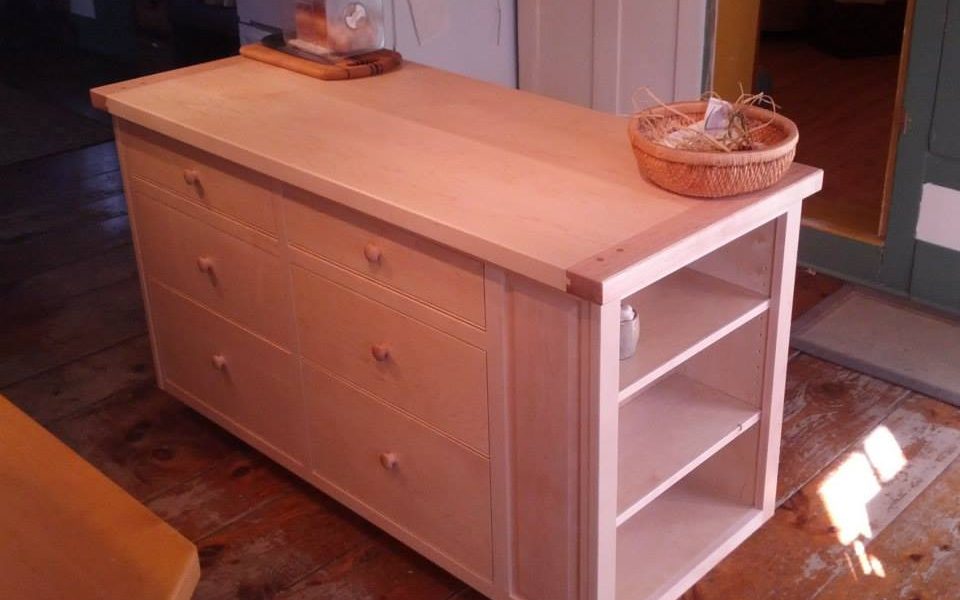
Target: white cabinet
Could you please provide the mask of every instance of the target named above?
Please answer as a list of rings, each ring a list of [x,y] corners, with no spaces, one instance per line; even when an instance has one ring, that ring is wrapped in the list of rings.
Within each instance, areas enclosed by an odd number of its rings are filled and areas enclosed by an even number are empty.
[[[578,2],[563,0],[518,0],[519,64],[519,88],[606,111],[623,114],[635,111],[632,99],[638,88],[648,87],[665,101],[696,98],[701,92],[707,24],[707,0],[645,0],[641,2],[627,2],[623,0],[585,0]]]

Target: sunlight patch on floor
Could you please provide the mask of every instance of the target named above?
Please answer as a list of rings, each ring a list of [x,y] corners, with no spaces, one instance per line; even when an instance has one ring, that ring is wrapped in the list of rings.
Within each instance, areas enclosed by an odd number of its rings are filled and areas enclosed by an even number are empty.
[[[907,464],[907,460],[896,438],[888,428],[881,425],[876,428],[864,439],[862,451],[854,452],[826,478],[819,488],[818,493],[826,508],[839,542],[853,551],[853,558],[847,557],[852,571],[855,564],[859,568],[859,572],[867,576],[886,577],[881,560],[867,552],[865,542],[873,537],[869,508],[870,501],[882,492],[883,484],[892,480]]]

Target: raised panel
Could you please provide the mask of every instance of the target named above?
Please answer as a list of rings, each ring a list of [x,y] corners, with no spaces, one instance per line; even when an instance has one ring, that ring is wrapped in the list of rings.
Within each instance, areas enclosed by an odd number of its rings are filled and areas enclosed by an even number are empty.
[[[276,233],[277,229],[273,205],[275,184],[272,179],[213,155],[201,151],[125,121],[120,121],[117,130],[127,176],[139,177],[176,193],[202,206],[229,216],[266,232]]]
[[[148,286],[152,320],[164,385],[171,384],[184,391],[220,418],[229,420],[234,426],[254,437],[254,442],[274,449],[294,464],[305,465],[307,455],[306,434],[296,358],[289,353],[239,328],[160,284],[152,283]]]
[[[171,207],[159,199],[169,195],[155,187],[135,181],[132,197],[136,221],[137,238],[143,265],[148,275],[174,288],[209,308],[248,327],[259,334],[282,346],[291,347],[293,338],[289,287],[284,263],[279,257],[212,227]]]
[[[284,213],[288,239],[293,246],[315,254],[364,276],[419,299],[479,326],[484,324],[483,291],[483,266],[481,262],[443,247],[428,240],[300,190],[289,189],[284,193],[290,198],[284,202]]]
[[[487,421],[486,355],[484,351],[325,278],[294,266],[293,271],[294,294],[302,355],[396,406],[424,420],[484,453],[489,449]]]
[[[452,560],[486,579],[492,576],[490,473],[487,459],[389,407],[371,396],[309,364],[304,364],[304,381],[311,436],[312,455],[311,468],[314,474],[438,549]]]
[[[936,90],[936,104],[930,138],[931,152],[945,157],[960,159],[960,117],[957,112],[960,105],[960,0],[950,0],[948,9],[946,26],[943,35],[943,47]]]

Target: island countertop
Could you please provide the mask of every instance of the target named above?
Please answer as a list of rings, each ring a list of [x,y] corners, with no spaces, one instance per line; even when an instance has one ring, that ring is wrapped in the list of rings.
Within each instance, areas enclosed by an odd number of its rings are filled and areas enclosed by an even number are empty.
[[[653,281],[672,257],[706,252],[719,238],[740,236],[759,219],[776,217],[789,205],[820,190],[823,171],[796,163],[778,185],[760,192],[718,200],[687,199],[656,187],[638,173],[626,134],[626,119],[411,63],[381,76],[349,81],[321,81],[241,57],[235,57],[92,90],[93,103],[114,115],[414,232],[550,286],[599,303],[615,300],[625,290]]]

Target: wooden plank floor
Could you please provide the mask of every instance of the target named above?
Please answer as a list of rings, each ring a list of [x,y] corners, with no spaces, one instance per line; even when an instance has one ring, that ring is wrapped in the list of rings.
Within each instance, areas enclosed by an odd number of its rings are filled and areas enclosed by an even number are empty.
[[[203,571],[196,598],[372,600],[478,600],[476,593],[156,388],[113,146],[107,144],[0,170],[0,319],[0,391],[198,545]],[[790,361],[779,494],[781,504],[772,520],[686,594],[685,599],[948,598],[960,585],[960,410],[903,389],[799,353]],[[800,271],[794,314],[802,313],[840,287],[836,280]]]

